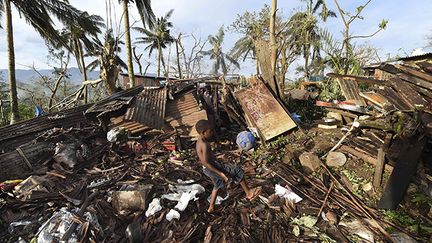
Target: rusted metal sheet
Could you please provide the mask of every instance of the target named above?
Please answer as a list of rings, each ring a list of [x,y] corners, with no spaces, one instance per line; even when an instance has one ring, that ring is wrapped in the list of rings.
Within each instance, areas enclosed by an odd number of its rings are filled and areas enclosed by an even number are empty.
[[[351,79],[345,79],[337,78],[339,84],[341,88],[343,94],[347,100],[353,101],[358,105],[362,106],[366,106],[366,104],[362,97],[360,95],[360,90],[359,90],[357,82]]]
[[[245,113],[247,120],[249,120],[252,126],[256,127],[259,131],[263,139],[267,141],[280,135],[296,127],[296,124],[287,112],[276,99],[265,85],[263,81],[257,78],[256,84],[249,88],[240,90],[235,93],[235,95],[239,101]]]
[[[160,129],[164,123],[165,111],[167,96],[167,88],[147,88],[143,90],[140,94],[136,96],[135,100],[131,106],[130,106],[125,115],[125,121],[134,121],[145,125],[149,127]]]
[[[163,127],[164,123],[165,110],[167,97],[167,89],[164,87],[160,88],[145,88],[141,93],[134,97],[130,105],[127,109],[125,114],[119,117],[113,118],[111,120],[111,128],[120,126],[124,128],[133,134],[147,130],[154,129],[160,129]]]
[[[207,114],[205,110],[201,109],[196,99],[193,94],[193,91],[189,91],[185,93],[180,95],[173,100],[169,100],[167,103],[167,107],[165,120],[173,127],[180,131],[184,135],[186,135],[194,138],[198,137],[198,135],[194,128],[196,122],[202,119],[208,119]]]

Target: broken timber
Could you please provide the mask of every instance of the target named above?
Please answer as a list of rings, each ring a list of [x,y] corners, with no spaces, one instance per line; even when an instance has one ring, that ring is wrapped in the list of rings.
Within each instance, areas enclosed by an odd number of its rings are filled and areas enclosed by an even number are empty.
[[[412,177],[415,173],[424,147],[427,140],[426,136],[415,136],[405,142],[401,150],[397,161],[393,171],[388,181],[382,196],[378,203],[378,207],[382,209],[395,209],[402,200],[404,196]]]

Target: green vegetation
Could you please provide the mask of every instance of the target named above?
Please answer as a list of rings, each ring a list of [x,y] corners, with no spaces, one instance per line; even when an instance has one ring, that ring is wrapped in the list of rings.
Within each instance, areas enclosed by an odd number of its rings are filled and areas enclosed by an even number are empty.
[[[420,218],[414,218],[411,216],[406,212],[402,210],[384,210],[383,213],[385,218],[388,220],[405,228],[409,231],[415,234],[420,235],[430,236],[431,233],[432,235],[432,225],[430,225],[424,222],[422,222]]]

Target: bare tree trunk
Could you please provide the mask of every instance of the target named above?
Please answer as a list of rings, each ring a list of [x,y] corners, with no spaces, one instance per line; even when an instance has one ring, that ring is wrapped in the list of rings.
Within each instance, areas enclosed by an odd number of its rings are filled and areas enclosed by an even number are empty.
[[[180,62],[179,44],[181,36],[181,34],[179,34],[178,39],[176,41],[176,48],[177,62],[177,66],[180,80],[181,79],[183,78],[182,73]]]
[[[157,76],[160,77],[160,73],[161,59],[161,48],[159,44],[158,49],[158,61],[157,72]]]
[[[304,66],[305,79],[306,77],[307,81],[309,77],[309,51],[310,47],[308,45],[304,45],[303,48],[303,52],[305,53],[303,53],[305,61]]]
[[[259,63],[258,58],[256,58],[256,72],[258,76],[260,74]]]
[[[129,77],[130,87],[134,87],[135,85],[135,80],[133,67],[132,58],[131,38],[130,33],[129,19],[128,6],[128,2],[127,0],[123,0],[123,11],[125,19],[124,20],[125,36],[126,40],[125,42],[127,54],[127,59],[128,73]]]
[[[271,12],[270,25],[270,38],[271,58],[271,64],[273,80],[269,81],[274,84],[272,85],[271,85],[275,94],[279,97],[280,97],[276,75],[276,68],[277,54],[276,33],[275,26],[276,20],[277,0],[272,0]]]
[[[10,104],[11,110],[10,123],[12,124],[20,120],[18,105],[17,89],[16,85],[15,66],[15,59],[14,46],[13,33],[12,16],[11,9],[10,0],[4,0],[4,7],[6,22],[7,38],[6,36],[8,48],[8,74],[10,94]]]
[[[81,67],[82,70],[81,70],[83,77],[83,82],[87,81],[88,79],[86,71],[85,61],[84,60],[84,56],[82,46],[79,42],[79,55]],[[85,86],[84,95],[84,101],[86,105],[88,102],[88,88],[89,87]],[[66,67],[67,69],[67,65],[66,63]],[[66,71],[65,69],[64,72]]]
[[[275,31],[276,14],[277,4],[277,0],[272,0],[271,12],[270,25],[270,37],[271,57],[271,63],[272,71],[273,75],[275,75],[276,65],[276,61],[277,49]]]

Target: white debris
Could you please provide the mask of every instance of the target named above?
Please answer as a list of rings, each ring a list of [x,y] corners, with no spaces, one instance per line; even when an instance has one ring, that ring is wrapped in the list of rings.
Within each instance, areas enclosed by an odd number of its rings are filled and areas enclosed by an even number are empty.
[[[166,216],[166,218],[169,222],[170,221],[173,219],[179,219],[180,217],[180,213],[174,209],[171,209]]]
[[[221,203],[229,198],[229,194],[227,193],[226,197],[217,196],[216,200],[215,201],[215,205],[220,205]],[[210,202],[211,196],[210,194],[209,197],[207,199],[208,202]]]
[[[292,200],[296,203],[300,202],[303,199],[292,191],[292,190],[285,187],[283,187],[278,184],[276,184],[275,187],[275,194],[279,196],[280,197],[290,200]]]
[[[160,199],[158,198],[154,198],[151,203],[150,203],[148,208],[146,212],[145,213],[146,217],[149,217],[155,214],[161,210],[162,208],[161,204],[160,203]]]
[[[174,192],[162,195],[162,199],[167,199],[172,201],[176,201],[179,203],[174,207],[180,211],[184,211],[188,205],[189,201],[194,200],[195,202],[198,198],[195,196],[205,191],[204,187],[198,184],[194,184],[190,185],[178,185],[174,186],[170,185],[169,188]],[[187,183],[191,183],[194,181],[192,180],[186,181],[178,180],[178,182],[182,184]]]

